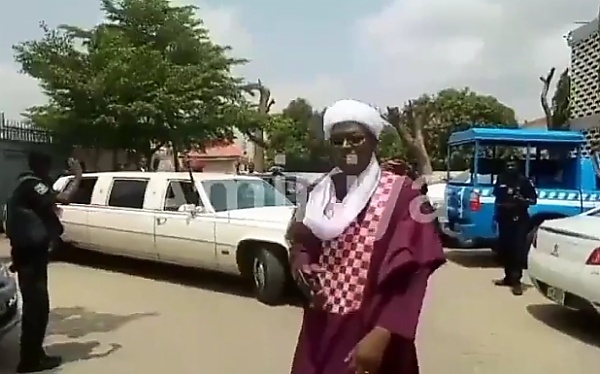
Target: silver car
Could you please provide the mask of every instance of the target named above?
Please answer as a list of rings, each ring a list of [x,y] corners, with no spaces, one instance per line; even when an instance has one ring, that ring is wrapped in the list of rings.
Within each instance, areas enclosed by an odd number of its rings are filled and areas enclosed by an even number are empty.
[[[15,276],[9,272],[8,268],[4,264],[0,263],[0,338],[10,331],[19,323],[21,315],[20,310],[20,302],[19,293]]]

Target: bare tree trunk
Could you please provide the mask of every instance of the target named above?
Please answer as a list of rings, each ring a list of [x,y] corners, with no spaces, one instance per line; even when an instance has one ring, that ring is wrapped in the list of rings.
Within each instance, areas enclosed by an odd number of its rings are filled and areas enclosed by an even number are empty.
[[[172,145],[172,149],[173,165],[175,172],[180,171],[179,154],[179,153],[175,145]]]
[[[118,156],[119,150],[117,149],[113,149],[112,152],[112,162],[113,170],[120,170]]]
[[[256,130],[247,131],[245,134],[254,144],[253,164],[256,172],[265,172],[265,149],[268,148],[268,144],[264,137],[264,133],[263,129],[254,129]],[[257,92],[259,96],[258,108],[258,112],[266,117],[269,113],[271,108],[276,102],[271,98],[271,92],[269,88],[263,85],[259,79],[257,83],[249,83],[242,88],[255,97]]]
[[[414,105],[412,102],[408,102],[402,113],[398,107],[388,107],[387,110],[388,111],[387,118],[390,123],[396,130],[404,143],[413,154],[416,160],[418,169],[420,169],[416,171],[422,175],[432,175],[433,169],[430,156],[428,154],[423,134],[423,126],[426,119],[423,113],[415,114]]]
[[[265,149],[254,142],[254,149],[253,160],[255,171],[261,173],[265,171]],[[259,139],[260,141],[264,141],[264,134],[263,130],[257,130],[255,133],[256,139]]]
[[[540,77],[540,79],[543,84],[541,93],[540,98],[541,105],[543,109],[545,115],[546,121],[546,125],[548,130],[553,130],[555,126],[554,126],[552,118],[552,112],[549,105],[548,100],[548,95],[550,87],[553,77],[555,73],[555,69],[556,68],[552,67],[546,77]]]
[[[88,172],[91,171],[98,171],[99,169],[99,162],[101,151],[100,149],[96,148],[91,148],[90,150],[89,148],[89,153],[92,165],[90,170],[88,166]]]
[[[415,156],[420,175],[433,175],[433,170],[432,163],[425,146],[423,142],[422,144],[414,144],[415,152]]]

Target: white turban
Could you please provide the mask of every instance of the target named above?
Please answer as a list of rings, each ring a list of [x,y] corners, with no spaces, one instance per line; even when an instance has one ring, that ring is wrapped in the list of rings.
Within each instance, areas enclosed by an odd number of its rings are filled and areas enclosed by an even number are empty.
[[[346,99],[338,101],[326,109],[323,119],[323,127],[325,139],[329,139],[334,125],[343,122],[355,122],[363,125],[374,135],[378,138],[385,126],[389,124],[381,115],[379,111],[373,107],[365,103],[359,101]]]

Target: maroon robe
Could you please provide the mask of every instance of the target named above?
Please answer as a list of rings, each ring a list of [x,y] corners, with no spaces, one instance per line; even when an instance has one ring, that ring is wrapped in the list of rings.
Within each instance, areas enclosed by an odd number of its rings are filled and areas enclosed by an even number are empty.
[[[416,199],[423,199],[418,187],[414,188],[412,179],[384,172],[378,189],[365,209],[340,238],[325,242],[320,241],[300,222],[292,223],[288,232],[288,237],[292,243],[292,272],[305,265],[317,264],[327,270],[321,280],[329,301],[320,309],[305,308],[302,325],[292,366],[291,374],[349,374],[349,366],[344,360],[360,340],[376,326],[382,327],[391,332],[391,338],[383,359],[379,374],[418,374],[419,370],[415,342],[416,330],[429,276],[445,262],[442,246],[433,223],[419,223],[413,217],[415,203],[410,203]],[[361,259],[361,265],[349,270],[357,261],[348,261],[348,255]],[[426,213],[430,206],[424,202],[420,209]],[[358,255],[351,249],[362,248],[362,253]],[[393,188],[387,188],[393,178]],[[362,278],[360,266],[365,266]]]

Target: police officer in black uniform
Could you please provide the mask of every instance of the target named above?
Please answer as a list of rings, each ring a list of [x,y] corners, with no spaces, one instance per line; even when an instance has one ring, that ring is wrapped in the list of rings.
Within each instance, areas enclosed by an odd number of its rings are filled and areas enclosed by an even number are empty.
[[[63,193],[57,194],[52,188],[52,181],[49,175],[51,168],[51,158],[47,155],[33,152],[28,157],[29,170],[18,177],[17,185],[7,203],[6,233],[10,241],[12,262],[11,268],[17,272],[22,298],[22,312],[20,354],[20,361],[17,368],[17,373],[29,373],[47,370],[60,366],[61,358],[46,355],[43,345],[49,318],[48,269],[50,243],[58,239],[64,230],[56,212],[56,203],[68,203],[69,199],[78,188],[81,178],[81,166],[74,160],[69,160],[70,168],[75,175],[74,180]]]
[[[527,264],[528,243],[527,236],[530,225],[530,217],[528,211],[529,206],[537,204],[537,194],[532,182],[519,171],[516,158],[512,157],[506,163],[504,172],[498,176],[493,192],[495,198],[495,214],[494,218],[498,226],[499,236],[499,255],[503,264],[505,274],[504,278],[494,281],[494,285],[510,287],[513,295],[523,295],[523,287],[521,281],[523,270]]]

